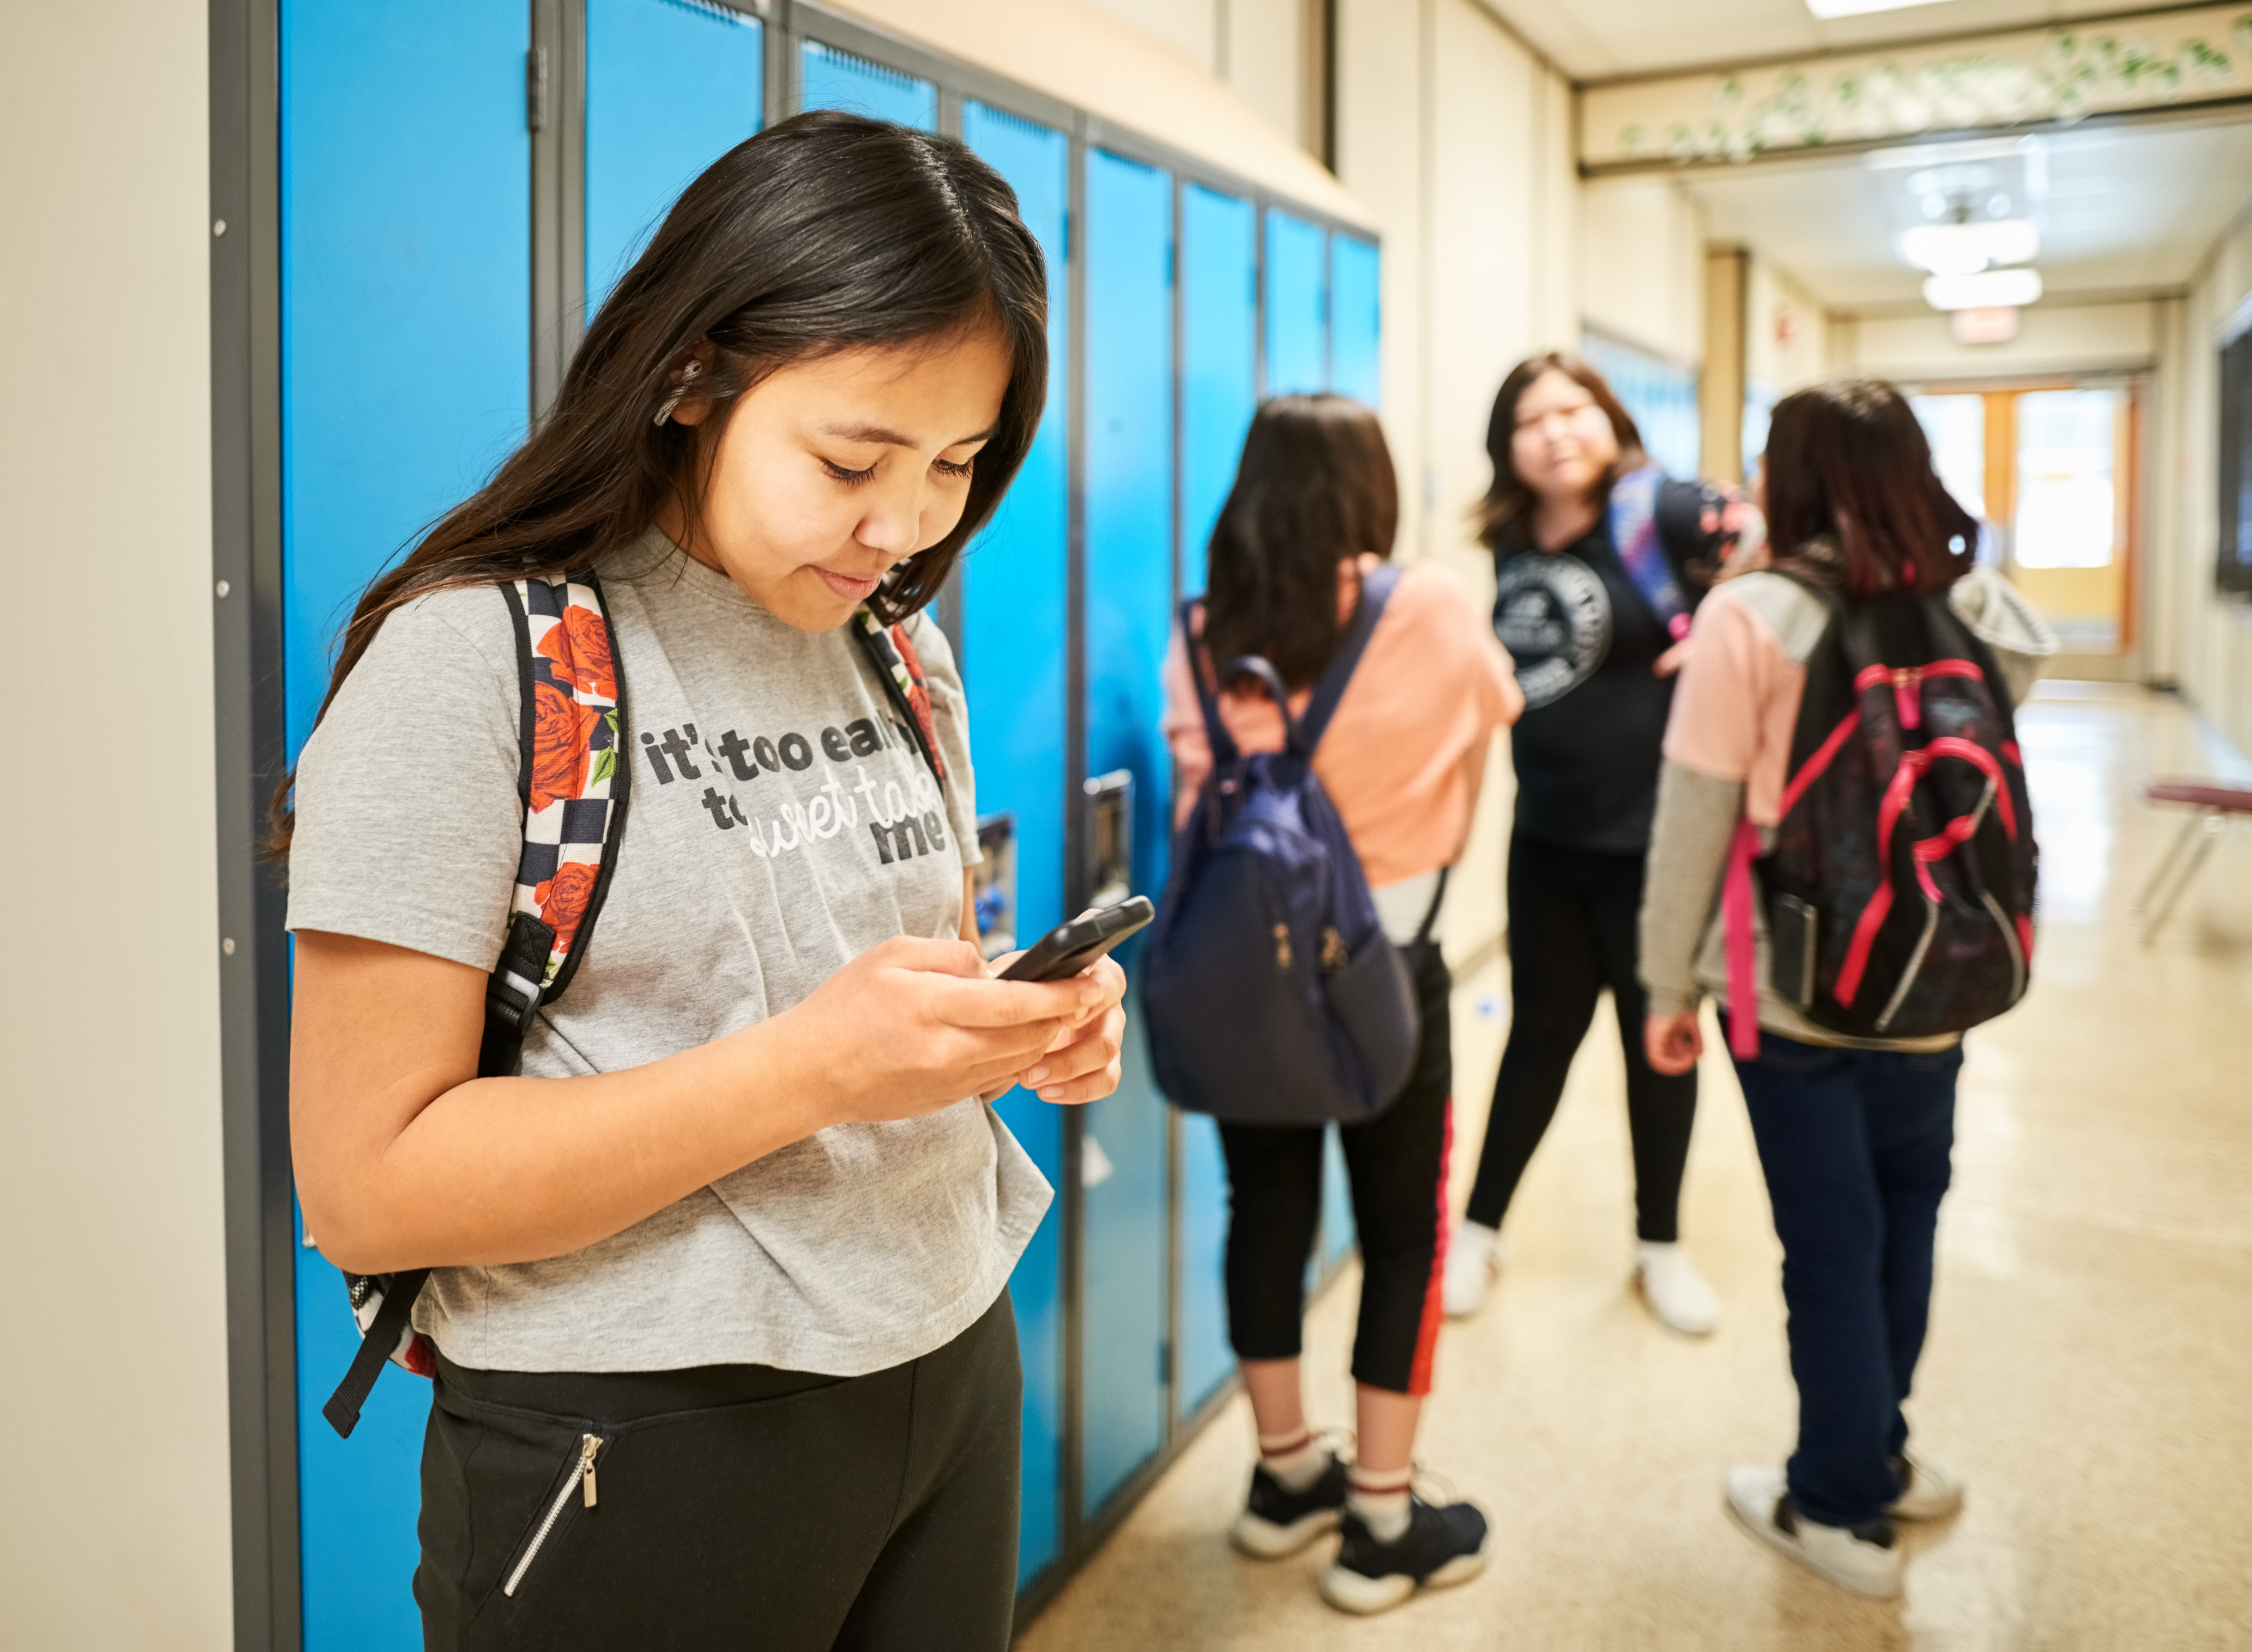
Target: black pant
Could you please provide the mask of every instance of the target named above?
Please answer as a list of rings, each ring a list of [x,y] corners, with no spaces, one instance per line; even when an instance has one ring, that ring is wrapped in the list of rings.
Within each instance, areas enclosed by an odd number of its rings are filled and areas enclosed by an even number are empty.
[[[1001,1651],[1009,1644],[1016,1583],[1021,1380],[1013,1316],[1005,1292],[973,1327],[929,1356],[862,1378],[839,1378],[746,1365],[624,1374],[558,1374],[468,1371],[441,1361],[422,1462],[421,1561],[414,1581],[429,1649],[681,1649],[683,1652],[810,1652],[833,1648]],[[595,1503],[587,1507],[581,1464],[593,1452]]]
[[[1800,1398],[1797,1446],[1788,1464],[1788,1486],[1797,1504],[1817,1523],[1850,1526],[1879,1517],[1901,1492],[1891,1463],[1904,1452],[1909,1430],[1902,1412],[1929,1327],[1937,1210],[1950,1181],[1953,1121],[1962,1049],[1918,1054],[1816,1048],[1763,1031],[1758,1059],[1736,1062],[1783,1251],[1783,1278],[1791,1366]]]
[[[1625,1058],[1628,1108],[1636,1180],[1638,1237],[1649,1242],[1677,1239],[1679,1199],[1695,1108],[1695,1073],[1665,1077],[1649,1066],[1644,1049],[1647,1001],[1637,973],[1637,928],[1644,883],[1644,857],[1565,848],[1512,836],[1506,874],[1513,1018],[1498,1078],[1475,1186],[1467,1209],[1470,1219],[1497,1228],[1559,1102],[1574,1058],[1588,1031],[1603,987],[1611,988]]]
[[[1428,1392],[1440,1308],[1436,1283],[1444,1252],[1447,1163],[1451,1137],[1450,980],[1439,947],[1434,942],[1409,949],[1421,1018],[1421,1036],[1414,1067],[1401,1095],[1378,1118],[1338,1129],[1350,1180],[1363,1275],[1352,1371],[1355,1379],[1373,1387],[1419,1396]],[[1232,1346],[1241,1359],[1283,1359],[1300,1354],[1307,1262],[1316,1239],[1321,1209],[1324,1128],[1221,1125],[1220,1130],[1229,1179],[1231,1210],[1225,1270]]]

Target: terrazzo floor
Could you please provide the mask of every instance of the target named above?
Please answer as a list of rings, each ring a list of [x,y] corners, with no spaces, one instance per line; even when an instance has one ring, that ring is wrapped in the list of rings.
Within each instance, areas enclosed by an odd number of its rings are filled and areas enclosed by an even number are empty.
[[[1254,1458],[1248,1411],[1240,1398],[1189,1448],[1102,1550],[1018,1639],[1025,1652],[1565,1649],[1915,1649],[1917,1652],[2252,1648],[2252,830],[2222,842],[2165,934],[2146,949],[2128,911],[2181,818],[2138,801],[2152,776],[2226,773],[2235,760],[2175,703],[2120,686],[2046,684],[2020,718],[2043,854],[2043,920],[2034,987],[2023,1006],[1970,1037],[1958,1115],[1955,1186],[1943,1211],[1934,1327],[1910,1410],[1919,1445],[1966,1477],[1970,1503],[1957,1521],[1913,1537],[1904,1600],[1869,1604],[1812,1579],[1746,1538],[1720,1511],[1720,1476],[1732,1461],[1781,1460],[1793,1430],[1775,1239],[1741,1098],[1724,1058],[1709,1054],[1685,1198],[1685,1234],[1724,1298],[1726,1320],[1710,1341],[1688,1343],[1658,1328],[1628,1288],[1631,1232],[1621,1062],[1603,1011],[1507,1224],[1507,1268],[1481,1316],[1446,1329],[1420,1455],[1493,1517],[1492,1565],[1480,1579],[1366,1621],[1330,1612],[1312,1587],[1331,1544],[1270,1565],[1240,1559],[1223,1540]],[[1505,965],[1457,984],[1457,1204],[1465,1195],[1506,1020]],[[1308,1349],[1315,1421],[1350,1422],[1346,1359],[1356,1284],[1349,1274],[1311,1313]]]

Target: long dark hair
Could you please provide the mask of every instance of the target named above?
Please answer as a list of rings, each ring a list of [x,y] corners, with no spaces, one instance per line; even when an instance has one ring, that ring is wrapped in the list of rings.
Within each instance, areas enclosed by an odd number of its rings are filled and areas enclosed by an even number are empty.
[[[1514,470],[1512,450],[1519,404],[1526,391],[1546,372],[1559,372],[1585,388],[1609,420],[1620,453],[1601,485],[1606,495],[1612,482],[1649,462],[1637,426],[1602,374],[1575,355],[1548,351],[1521,361],[1503,380],[1490,418],[1486,446],[1493,473],[1490,489],[1473,511],[1477,538],[1491,549],[1498,549],[1518,531],[1535,503],[1534,496]]]
[[[1376,415],[1356,400],[1327,393],[1276,397],[1259,406],[1248,434],[1236,479],[1210,538],[1206,639],[1215,665],[1248,654],[1264,656],[1293,690],[1311,684],[1327,665],[1339,642],[1338,566],[1363,553],[1390,557],[1398,520],[1397,482],[1391,456]]]
[[[1041,417],[1047,378],[1046,278],[1042,254],[1004,179],[961,142],[844,113],[800,114],[723,154],[682,192],[649,246],[605,301],[571,361],[554,406],[485,486],[441,518],[408,556],[369,585],[342,635],[323,711],[393,610],[431,592],[585,570],[637,540],[671,499],[692,524],[699,517],[699,457],[718,440],[727,406],[781,366],[836,351],[896,345],[990,326],[1011,351],[1011,369],[997,425],[975,462],[965,511],[952,533],[903,564],[870,600],[880,618],[895,621],[927,604],[942,587],[963,548],[990,516],[1020,467]],[[712,347],[693,392],[722,410],[694,428],[657,420],[693,350]],[[286,857],[292,825],[287,795],[294,776],[285,777],[271,810],[272,852]]]
[[[1975,560],[1979,524],[1948,492],[1934,470],[1929,441],[1907,399],[1889,382],[1851,378],[1817,385],[1786,396],[1773,410],[1764,458],[1766,513],[1773,564],[1835,583],[1857,597],[1890,589],[1942,591],[1970,570]]]

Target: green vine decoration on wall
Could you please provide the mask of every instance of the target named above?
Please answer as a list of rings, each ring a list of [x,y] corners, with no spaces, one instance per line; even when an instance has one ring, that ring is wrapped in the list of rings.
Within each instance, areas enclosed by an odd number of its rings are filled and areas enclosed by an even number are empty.
[[[2050,32],[2038,58],[2029,61],[1977,50],[1903,68],[1895,59],[1843,72],[1818,90],[1804,69],[1787,69],[1755,98],[1742,74],[1725,74],[1714,80],[1713,115],[1700,123],[1673,121],[1657,133],[1638,123],[1621,128],[1618,142],[1628,157],[1687,162],[1744,161],[1767,152],[1944,131],[2077,121],[2103,105],[2170,101],[2200,89],[2215,91],[2236,76],[2236,59],[2203,38],[2185,38],[2170,52],[2158,52],[2144,38],[2060,27]],[[2235,18],[2229,31],[2235,53],[2252,61],[2252,11]]]

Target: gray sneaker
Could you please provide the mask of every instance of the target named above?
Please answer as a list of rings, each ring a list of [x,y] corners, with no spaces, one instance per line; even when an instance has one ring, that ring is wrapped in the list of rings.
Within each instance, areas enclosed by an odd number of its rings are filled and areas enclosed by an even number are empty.
[[[1831,1582],[1866,1598],[1889,1599],[1901,1593],[1903,1560],[1888,1517],[1850,1528],[1827,1526],[1808,1519],[1789,1496],[1783,1470],[1765,1465],[1732,1468],[1727,1476],[1726,1501],[1729,1511],[1751,1535]]]
[[[1902,1488],[1900,1496],[1888,1507],[1887,1513],[1895,1519],[1914,1522],[1934,1522],[1951,1517],[1963,1509],[1965,1491],[1960,1480],[1939,1465],[1909,1453],[1893,1460],[1892,1465]]]

